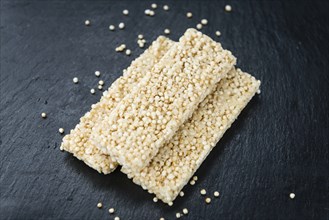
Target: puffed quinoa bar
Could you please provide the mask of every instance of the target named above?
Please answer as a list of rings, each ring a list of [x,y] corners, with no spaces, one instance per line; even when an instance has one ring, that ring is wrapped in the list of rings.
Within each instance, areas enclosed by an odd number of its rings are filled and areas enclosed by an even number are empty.
[[[205,35],[193,29],[188,29],[180,39],[178,43],[174,44],[159,62],[154,67],[151,72],[144,71],[148,76],[141,81],[138,87],[134,88],[131,93],[124,98],[111,113],[104,118],[103,122],[94,127],[91,137],[95,144],[101,148],[125,168],[123,169],[128,173],[132,172],[137,173],[148,164],[165,142],[172,138],[181,125],[190,117],[201,101],[216,88],[216,84],[220,81],[235,64],[236,60],[230,51],[224,50],[221,45]]]
[[[129,173],[128,177],[133,179],[136,184],[140,185],[150,193],[153,193],[164,202],[170,204],[177,196],[182,189],[188,182],[216,144],[231,125],[235,121],[242,110],[256,93],[260,85],[260,81],[248,74],[243,72],[239,69],[233,69],[228,74],[226,78],[220,81],[215,92],[207,96],[205,100],[200,104],[198,109],[194,112],[192,117],[185,123],[180,128],[173,138],[159,150],[158,154],[153,158],[150,164],[139,173],[135,173],[135,177]],[[124,167],[121,171],[125,172]]]
[[[144,76],[144,71],[146,72],[150,71],[154,64],[158,62],[174,43],[174,42],[160,35],[157,40],[155,40],[149,48],[135,60],[134,60],[121,77],[116,80],[108,90],[103,95],[100,101],[92,106],[92,109],[88,112],[80,119],[80,123],[67,135],[63,139],[61,146],[61,149],[69,152],[79,159],[85,162],[87,165],[101,173],[107,174],[113,171],[117,167],[117,163],[112,160],[111,157],[101,152],[89,139],[93,126],[101,122],[105,116],[111,112],[114,108],[132,89]]]

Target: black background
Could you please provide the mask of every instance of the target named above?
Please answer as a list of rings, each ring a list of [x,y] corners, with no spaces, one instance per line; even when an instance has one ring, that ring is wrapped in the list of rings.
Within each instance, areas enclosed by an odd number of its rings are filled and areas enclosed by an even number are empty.
[[[111,219],[107,208],[114,207],[120,219],[175,219],[175,213],[185,207],[189,209],[188,219],[329,219],[328,143],[328,77],[329,2],[325,0],[321,1],[270,1],[237,0],[233,1],[192,1],[184,0],[162,1],[73,1],[1,0],[1,142],[0,207],[1,219]],[[194,187],[189,185],[184,188],[185,196],[176,200],[173,207],[151,201],[153,197],[118,171],[106,176],[99,174],[69,154],[61,152],[59,148],[62,137],[58,132],[58,127],[64,127],[67,132],[76,125],[83,114],[90,109],[90,105],[100,99],[101,93],[97,90],[95,95],[90,95],[90,89],[96,86],[99,79],[93,75],[95,70],[100,70],[107,87],[121,75],[122,70],[143,51],[136,44],[137,34],[143,34],[148,42],[152,41],[168,27],[171,31],[170,39],[177,40],[188,27],[194,27],[204,17],[210,22],[202,31],[222,43],[223,47],[231,50],[238,59],[238,66],[262,81],[262,93],[253,99],[197,172],[199,179]],[[215,199],[207,206],[199,192],[203,187],[211,193],[217,189],[221,194],[220,199]],[[132,57],[116,53],[114,48],[124,42],[132,51]],[[159,4],[155,17],[146,17],[143,12],[154,2]],[[126,22],[125,30],[108,31],[108,25]],[[232,4],[233,10],[230,14],[223,10],[226,3]],[[99,201],[104,202],[102,211],[95,207]],[[162,8],[164,2],[170,6],[170,11],[166,12]],[[122,15],[122,9],[129,9],[130,14],[126,17]],[[92,24],[89,28],[84,25],[85,19],[90,19]],[[185,15],[190,10],[194,17],[188,20]],[[80,84],[73,84],[72,79],[79,76]],[[215,30],[220,30],[223,35],[219,38],[215,36]],[[290,191],[297,195],[294,200],[289,199]],[[49,115],[45,120],[40,117],[42,111]]]

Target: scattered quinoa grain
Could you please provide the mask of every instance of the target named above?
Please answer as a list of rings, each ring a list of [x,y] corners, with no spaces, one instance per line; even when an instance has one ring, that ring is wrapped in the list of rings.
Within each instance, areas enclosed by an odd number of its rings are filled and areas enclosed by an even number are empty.
[[[158,8],[157,7],[157,4],[153,3],[152,5],[151,3],[151,7],[154,9]]]
[[[113,25],[109,25],[109,30],[114,31],[115,30],[115,26]]]
[[[102,85],[98,85],[98,89],[101,90],[103,89],[103,86]]]
[[[43,112],[42,114],[41,112],[41,117],[44,118],[48,117],[47,116],[47,114]]]
[[[169,202],[168,205],[171,206],[173,205],[173,202]]]
[[[128,15],[129,13],[130,12],[126,9],[124,10],[123,11],[123,15]]]
[[[202,29],[202,24],[198,23],[196,26],[196,27],[198,30]]]
[[[261,89],[257,90],[256,94],[257,92],[257,94],[261,94],[261,90],[259,90]]]
[[[195,185],[195,181],[193,180],[191,180],[190,183],[190,185]]]
[[[125,53],[126,55],[130,56],[131,54],[131,50],[129,49],[127,49]]]
[[[225,7],[225,11],[230,12],[232,11],[232,9],[231,5],[226,5]]]
[[[189,209],[185,208],[182,210],[183,214],[187,215],[188,214],[188,210]]]
[[[90,20],[86,20],[85,23],[86,26],[90,26],[91,23]]]
[[[164,32],[165,34],[169,35],[170,34],[170,30],[169,29],[165,29]]]
[[[221,36],[221,32],[219,31],[217,31],[215,32],[216,36]]]
[[[63,128],[59,128],[59,133],[62,134],[64,133],[64,129]]]
[[[74,77],[73,80],[73,81],[76,85],[79,81],[77,77]]]
[[[198,176],[193,176],[193,180],[196,181],[198,180]]]
[[[110,208],[109,211],[110,214],[113,214],[115,212],[114,208]]]
[[[115,220],[119,220],[121,219],[117,216],[113,219]]]
[[[191,12],[187,12],[186,16],[188,17],[186,18],[192,18],[192,16],[193,16]]]
[[[292,199],[296,198],[295,197],[295,193],[290,193],[289,197]]]
[[[100,71],[95,71],[95,76],[99,77],[101,75]]]
[[[141,34],[139,34],[138,36],[138,40],[139,38],[140,40],[144,38],[145,37]]]
[[[116,47],[115,51],[116,49],[116,52],[122,52],[125,48],[126,50],[126,45],[124,44],[119,45],[121,46]]]
[[[154,197],[153,200],[153,202],[158,202],[158,198],[156,197]]]
[[[155,14],[156,13],[152,10],[151,11],[150,9],[149,16],[154,16]]]
[[[144,12],[145,15],[149,15],[151,10],[150,9],[146,9]]]
[[[97,206],[99,209],[102,208],[102,203],[100,201],[97,205]]]
[[[100,85],[104,85],[104,81],[102,80],[101,80],[97,83]]]
[[[206,19],[202,19],[201,22],[202,25],[207,25],[208,24],[208,20]]]
[[[219,192],[217,191],[215,191],[214,194],[215,197],[219,197]]]
[[[166,12],[167,11],[169,10],[169,6],[168,5],[164,5],[163,8]]]
[[[184,192],[182,191],[178,194],[182,197],[184,196]]]
[[[203,188],[200,192],[201,195],[206,195],[206,190],[204,189]]]
[[[207,197],[205,200],[205,201],[207,204],[211,203],[211,198]]]
[[[176,213],[176,218],[180,218],[181,216],[181,214],[180,213]]]
[[[125,27],[125,25],[122,21],[121,24],[120,22],[118,26],[119,28],[120,29],[124,29]]]
[[[159,220],[165,220],[162,216]]]
[[[95,89],[91,89],[90,92],[91,94],[95,94]]]

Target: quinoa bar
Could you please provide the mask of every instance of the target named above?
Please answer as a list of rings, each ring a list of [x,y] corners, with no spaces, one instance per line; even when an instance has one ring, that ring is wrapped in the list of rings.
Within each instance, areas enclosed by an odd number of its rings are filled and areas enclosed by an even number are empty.
[[[148,166],[144,168],[141,172],[132,174],[129,172],[128,177],[133,179],[136,184],[140,185],[150,193],[154,193],[162,201],[171,205],[173,201],[179,193],[196,171],[226,131],[237,118],[239,114],[259,89],[260,81],[238,69],[233,68],[228,74],[226,78],[221,80],[217,86],[215,92],[207,96],[205,100],[200,104],[198,109],[194,112],[192,117],[185,123],[180,128],[173,138],[161,148],[158,153],[152,160]],[[126,173],[124,166],[121,170]]]
[[[61,149],[69,152],[79,159],[85,162],[87,165],[101,173],[107,174],[113,171],[117,167],[117,163],[109,156],[100,151],[90,140],[90,135],[93,127],[102,121],[104,117],[110,113],[116,106],[138,83],[144,76],[144,72],[149,72],[151,69],[170,48],[174,42],[162,36],[160,36],[146,51],[135,60],[131,64],[120,78],[115,81],[109,89],[105,91],[100,101],[96,104],[92,105],[92,109],[88,112],[80,119],[80,123],[67,135],[64,137],[61,145]]]
[[[128,173],[132,172],[136,174],[147,165],[163,145],[172,138],[181,125],[190,117],[201,101],[216,88],[217,83],[223,78],[234,65],[236,60],[230,51],[224,50],[221,45],[195,29],[188,29],[180,39],[178,43],[174,44],[158,63],[155,64],[151,71],[141,70],[146,75],[137,87],[133,88],[130,94],[125,97],[115,108],[111,113],[107,115],[102,122],[94,127],[91,138],[95,145],[102,149],[123,166],[125,171]]]

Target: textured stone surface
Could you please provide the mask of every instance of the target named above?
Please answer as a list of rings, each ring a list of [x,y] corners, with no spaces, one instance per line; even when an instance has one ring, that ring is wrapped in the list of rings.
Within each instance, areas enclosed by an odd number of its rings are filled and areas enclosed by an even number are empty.
[[[171,7],[168,12],[163,11],[159,1],[155,17],[148,17],[143,14],[153,1],[69,1],[1,0],[1,74],[0,123],[1,127],[0,152],[0,219],[104,219],[110,217],[107,210],[111,205],[122,219],[157,219],[161,217],[173,219],[176,212],[187,206],[189,210],[188,219],[325,219],[329,216],[328,148],[329,106],[328,24],[327,1],[245,1],[230,1],[234,11],[227,13],[223,10],[226,1],[165,1]],[[220,40],[225,48],[231,50],[238,59],[238,66],[262,81],[262,94],[253,99],[197,172],[199,179],[194,187],[189,185],[184,188],[185,196],[176,200],[173,208],[161,203],[153,203],[152,196],[133,183],[118,171],[106,176],[99,174],[71,155],[58,151],[62,136],[58,133],[58,127],[64,127],[67,131],[75,126],[79,119],[101,95],[98,89],[95,95],[90,94],[90,88],[95,87],[99,79],[94,76],[95,69],[102,72],[101,79],[109,86],[142,50],[137,47],[137,34],[142,33],[150,43],[168,27],[171,31],[171,39],[176,40],[189,27],[194,27],[202,18],[207,18],[209,23],[202,31],[215,38],[217,28],[222,34]],[[218,190],[221,194],[219,199],[206,206],[199,192],[202,187],[211,192]],[[132,57],[114,52],[115,47],[124,42],[132,51]],[[110,24],[117,24],[122,21],[126,23],[126,30],[111,32],[107,29]],[[184,14],[188,11],[193,12],[193,18],[188,20]],[[121,11],[126,8],[130,10],[129,16],[123,16]],[[96,209],[98,200],[103,202],[103,210]],[[85,19],[90,19],[92,24],[89,28],[84,25]],[[41,112],[47,112],[48,118],[44,120],[40,117]],[[73,84],[72,79],[79,76],[80,84]],[[297,195],[294,200],[289,199],[290,191]]]

